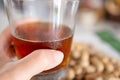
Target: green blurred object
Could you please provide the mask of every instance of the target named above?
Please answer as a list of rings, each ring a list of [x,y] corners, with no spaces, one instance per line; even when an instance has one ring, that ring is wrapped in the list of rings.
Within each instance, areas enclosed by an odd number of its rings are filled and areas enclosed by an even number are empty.
[[[107,30],[103,30],[101,31],[97,31],[96,33],[102,40],[106,42],[110,45],[116,50],[119,52],[120,52],[120,40],[118,39],[117,38],[112,32],[112,31]]]

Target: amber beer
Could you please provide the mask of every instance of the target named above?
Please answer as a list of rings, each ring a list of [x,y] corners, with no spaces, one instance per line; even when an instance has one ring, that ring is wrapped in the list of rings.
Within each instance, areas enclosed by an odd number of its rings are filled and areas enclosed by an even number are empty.
[[[44,72],[51,72],[61,69],[67,65],[70,53],[70,48],[72,40],[72,36],[73,37],[71,29],[68,26],[64,25],[59,25],[58,29],[55,25],[50,24],[52,23],[42,22],[37,21],[35,22],[28,22],[20,24],[16,24],[15,26],[16,28],[14,33],[13,34],[13,38],[16,54],[19,59],[20,59],[31,53],[32,51],[40,49],[52,49],[62,51],[64,54],[64,59],[62,63],[53,69],[46,71]]]

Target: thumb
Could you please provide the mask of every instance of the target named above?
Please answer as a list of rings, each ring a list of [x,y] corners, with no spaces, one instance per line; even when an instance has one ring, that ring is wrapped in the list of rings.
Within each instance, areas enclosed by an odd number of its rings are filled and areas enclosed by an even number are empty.
[[[63,59],[63,57],[64,57],[62,52],[53,50],[48,50],[49,49],[45,50],[37,50],[33,52],[29,55],[22,59],[15,62],[12,62],[12,63],[5,66],[4,68],[5,69],[1,71],[6,73],[6,72],[10,73],[8,74],[4,77],[8,77],[8,79],[8,80],[11,80],[9,79],[9,77],[13,78],[12,77],[15,79],[11,79],[12,80],[28,80],[35,75],[45,70],[48,70],[55,67],[61,63]],[[7,80],[7,79],[3,79],[6,80]]]

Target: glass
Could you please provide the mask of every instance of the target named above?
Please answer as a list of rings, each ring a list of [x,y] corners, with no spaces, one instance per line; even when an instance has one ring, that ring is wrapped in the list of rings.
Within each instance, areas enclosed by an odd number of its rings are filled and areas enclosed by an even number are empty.
[[[31,53],[33,51],[39,49],[50,49],[59,50],[63,52],[64,54],[64,59],[62,63],[56,67],[50,70],[49,70],[37,75],[36,77],[43,80],[43,79],[47,80],[46,79],[55,80],[59,78],[60,80],[60,76],[62,77],[68,62],[70,55],[70,49],[74,31],[75,25],[75,17],[79,3],[79,0],[4,0],[5,5],[9,21],[10,25],[11,32],[13,39],[15,49],[16,53],[16,56],[20,59]]]

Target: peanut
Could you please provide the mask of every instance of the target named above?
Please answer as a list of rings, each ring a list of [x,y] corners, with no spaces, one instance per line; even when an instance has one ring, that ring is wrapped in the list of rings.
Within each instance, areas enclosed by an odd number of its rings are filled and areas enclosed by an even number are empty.
[[[103,77],[99,76],[100,77],[97,77],[93,80],[103,80]]]
[[[87,73],[95,73],[96,72],[96,68],[93,66],[91,65],[85,68],[85,69]]]
[[[67,76],[68,80],[73,80],[75,76],[75,71],[71,68],[69,68]]]
[[[80,65],[78,65],[74,67],[75,71],[75,74],[78,75],[82,74],[83,72],[83,70]]]
[[[95,48],[89,45],[82,43],[76,42],[78,43],[73,44],[72,49],[71,58],[69,62],[69,67],[68,71],[67,78],[66,80],[120,80],[120,61],[116,59],[112,58],[109,57],[99,51]]]
[[[83,67],[85,67],[89,66],[90,62],[89,64],[89,57],[90,57],[88,52],[83,51],[85,52],[81,54],[81,59],[79,60],[82,60],[78,63]]]
[[[107,63],[106,62],[105,67],[106,72],[110,73],[114,71],[114,67],[111,63]]]
[[[108,63],[109,62],[109,58],[104,56],[103,57],[102,59],[101,59],[104,64]]]
[[[96,66],[97,72],[101,72],[100,73],[104,71],[104,65],[103,64],[98,58],[94,57],[92,58],[91,59],[91,63]]]
[[[109,77],[104,80],[120,80],[120,78],[110,77]]]
[[[72,59],[71,61],[70,59],[69,66],[76,66],[76,61]]]
[[[91,73],[93,74],[88,74],[85,76],[85,80],[93,80],[101,74],[97,73]]]
[[[80,52],[76,50],[77,51],[72,52],[72,58],[77,59],[81,58],[80,57]]]
[[[113,74],[115,77],[119,77],[120,76],[120,72],[118,71],[114,71]]]

